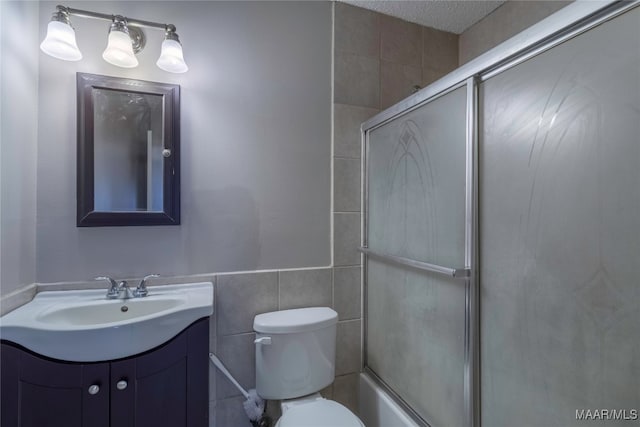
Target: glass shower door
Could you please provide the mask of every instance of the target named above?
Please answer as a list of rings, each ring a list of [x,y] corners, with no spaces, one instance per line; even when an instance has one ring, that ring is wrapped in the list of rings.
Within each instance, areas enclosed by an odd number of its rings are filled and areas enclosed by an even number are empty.
[[[423,420],[434,426],[461,426],[465,424],[464,397],[465,333],[465,279],[466,151],[467,89],[461,87],[369,131],[367,137],[367,201],[365,333],[365,365]]]
[[[620,16],[483,82],[480,88],[481,125],[480,138],[481,318],[481,346],[482,426],[539,426],[632,425],[640,407],[640,289],[637,272],[640,254],[640,8],[636,7]]]

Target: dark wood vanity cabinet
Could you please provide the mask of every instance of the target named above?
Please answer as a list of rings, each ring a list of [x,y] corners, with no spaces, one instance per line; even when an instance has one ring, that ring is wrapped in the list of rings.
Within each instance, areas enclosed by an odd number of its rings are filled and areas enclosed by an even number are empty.
[[[209,327],[208,319],[200,319],[168,342],[143,354],[110,362],[88,363],[64,362],[42,357],[7,342],[2,342],[0,352],[0,426],[5,427],[208,427],[208,372],[209,368],[208,349]]]

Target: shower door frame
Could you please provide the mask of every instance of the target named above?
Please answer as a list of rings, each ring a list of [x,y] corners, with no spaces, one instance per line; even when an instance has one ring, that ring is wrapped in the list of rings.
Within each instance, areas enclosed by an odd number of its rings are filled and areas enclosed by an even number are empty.
[[[367,373],[383,389],[421,426],[434,427],[411,407],[367,365],[367,325],[368,321],[367,302],[367,256],[373,256],[395,264],[401,264],[465,280],[464,383],[464,399],[465,427],[480,427],[480,331],[478,227],[478,84],[632,9],[640,5],[640,0],[628,1],[609,0],[598,2],[578,0],[468,63],[404,100],[385,110],[363,123],[361,127],[361,241],[362,289],[362,371]],[[466,85],[466,118],[465,225],[465,269],[457,269],[376,253],[368,248],[369,160],[369,132],[451,92]]]

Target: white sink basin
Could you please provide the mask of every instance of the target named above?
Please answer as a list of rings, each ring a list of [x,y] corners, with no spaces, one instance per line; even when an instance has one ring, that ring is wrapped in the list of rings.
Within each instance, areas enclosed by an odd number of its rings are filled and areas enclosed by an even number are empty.
[[[106,289],[94,290],[42,292],[37,294],[33,300],[0,318],[0,338],[19,344],[36,353],[60,360],[84,362],[113,360],[134,355],[151,349],[168,341],[195,321],[213,313],[213,284],[208,282],[150,287],[148,297],[123,300],[106,300]]]

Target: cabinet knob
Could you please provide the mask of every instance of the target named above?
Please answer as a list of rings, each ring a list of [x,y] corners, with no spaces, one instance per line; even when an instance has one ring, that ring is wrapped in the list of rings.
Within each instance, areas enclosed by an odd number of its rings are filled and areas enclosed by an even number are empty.
[[[100,389],[99,385],[93,384],[95,385],[91,385],[88,389],[88,393],[91,395],[96,395],[100,390]]]
[[[170,149],[163,149],[162,152],[162,156],[166,158],[170,157],[172,153]]]
[[[117,382],[116,387],[119,390],[123,390],[127,388],[128,384],[126,380],[121,380]]]

